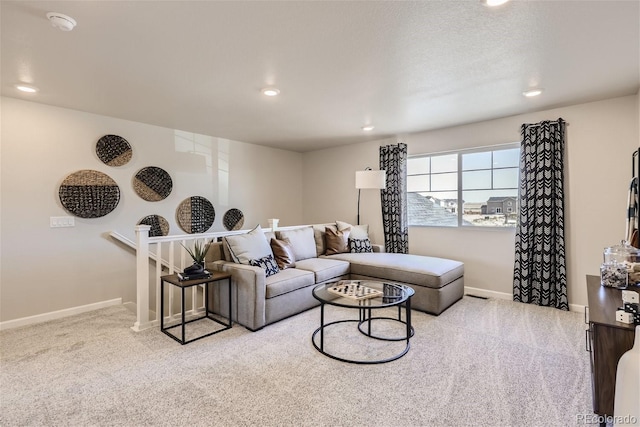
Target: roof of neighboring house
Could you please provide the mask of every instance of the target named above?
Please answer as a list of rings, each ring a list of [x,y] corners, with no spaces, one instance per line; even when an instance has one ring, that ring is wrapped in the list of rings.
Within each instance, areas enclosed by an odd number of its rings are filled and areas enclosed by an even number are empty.
[[[407,193],[408,211],[412,225],[452,226],[457,226],[457,213],[450,212],[447,208],[440,206],[437,199],[427,196],[423,196],[418,193]],[[462,220],[464,225],[472,225],[467,221]]]
[[[486,201],[489,202],[502,202],[506,200],[517,200],[517,198],[513,196],[503,196],[501,197],[491,197]]]

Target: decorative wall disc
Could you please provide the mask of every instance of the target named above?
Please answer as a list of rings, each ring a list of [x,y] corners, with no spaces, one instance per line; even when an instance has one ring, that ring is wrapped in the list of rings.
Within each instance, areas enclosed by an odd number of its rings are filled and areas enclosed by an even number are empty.
[[[233,230],[240,230],[244,223],[244,215],[239,209],[233,208],[227,211],[224,215],[223,220],[223,225],[225,229],[230,231]]]
[[[121,166],[129,162],[132,156],[132,149],[127,140],[117,135],[105,135],[99,139],[96,145],[96,152],[100,160],[104,163],[110,166]]]
[[[81,170],[66,177],[60,186],[59,191],[59,197],[62,204],[66,210],[75,215],[82,218],[98,218],[106,215],[115,209],[119,202],[120,198],[120,189],[113,179],[101,172],[93,170]]]
[[[164,199],[172,192],[172,180],[169,174],[164,170],[158,167],[149,166],[141,169],[135,176],[133,180],[133,186],[136,193],[145,200],[150,201],[159,201]]]
[[[193,196],[182,201],[178,207],[176,213],[176,219],[181,228],[188,233],[202,233],[207,231],[213,224],[215,217],[215,210],[210,201],[203,197],[197,196]]]
[[[164,236],[168,235],[169,231],[169,224],[167,220],[163,217],[159,215],[148,215],[140,220],[137,224],[142,225],[140,224],[152,226],[149,232],[150,237]]]

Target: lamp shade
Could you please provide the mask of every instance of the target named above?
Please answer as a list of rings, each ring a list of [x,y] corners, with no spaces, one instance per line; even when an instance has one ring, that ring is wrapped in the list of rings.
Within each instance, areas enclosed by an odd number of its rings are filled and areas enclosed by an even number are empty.
[[[356,189],[382,189],[386,188],[386,172],[383,170],[378,171],[370,170],[363,171],[356,171]]]

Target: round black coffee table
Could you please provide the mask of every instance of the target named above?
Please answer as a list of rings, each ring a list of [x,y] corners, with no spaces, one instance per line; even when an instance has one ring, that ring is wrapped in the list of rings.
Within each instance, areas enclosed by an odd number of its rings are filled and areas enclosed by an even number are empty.
[[[410,339],[414,333],[411,323],[411,298],[415,292],[411,287],[394,283],[368,280],[343,280],[316,286],[313,290],[313,295],[321,304],[320,308],[321,312],[320,327],[315,330],[312,336],[312,343],[319,352],[334,359],[349,363],[364,364],[373,364],[386,363],[398,359],[406,354],[410,348]],[[392,356],[381,359],[367,360],[356,360],[338,356],[329,352],[325,348],[325,330],[330,326],[350,322],[356,323],[359,332],[369,338],[385,341],[406,341],[404,348],[398,353]],[[403,335],[398,337],[385,337],[377,336],[372,333],[372,321],[383,320],[399,322],[405,325]],[[359,310],[359,319],[344,319],[325,323],[325,305],[341,307]],[[371,311],[390,307],[398,307],[397,317],[379,316],[373,316]],[[402,320],[402,307],[405,311],[405,320]]]

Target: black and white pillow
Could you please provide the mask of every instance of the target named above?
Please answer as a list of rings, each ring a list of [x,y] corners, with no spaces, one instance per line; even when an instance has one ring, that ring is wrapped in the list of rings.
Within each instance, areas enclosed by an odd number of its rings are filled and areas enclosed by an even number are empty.
[[[265,271],[266,277],[279,273],[279,269],[276,261],[273,255],[269,255],[258,259],[249,260],[249,265],[263,268]]]
[[[363,239],[349,238],[349,251],[352,253],[367,253],[374,252],[370,241],[368,238]]]

